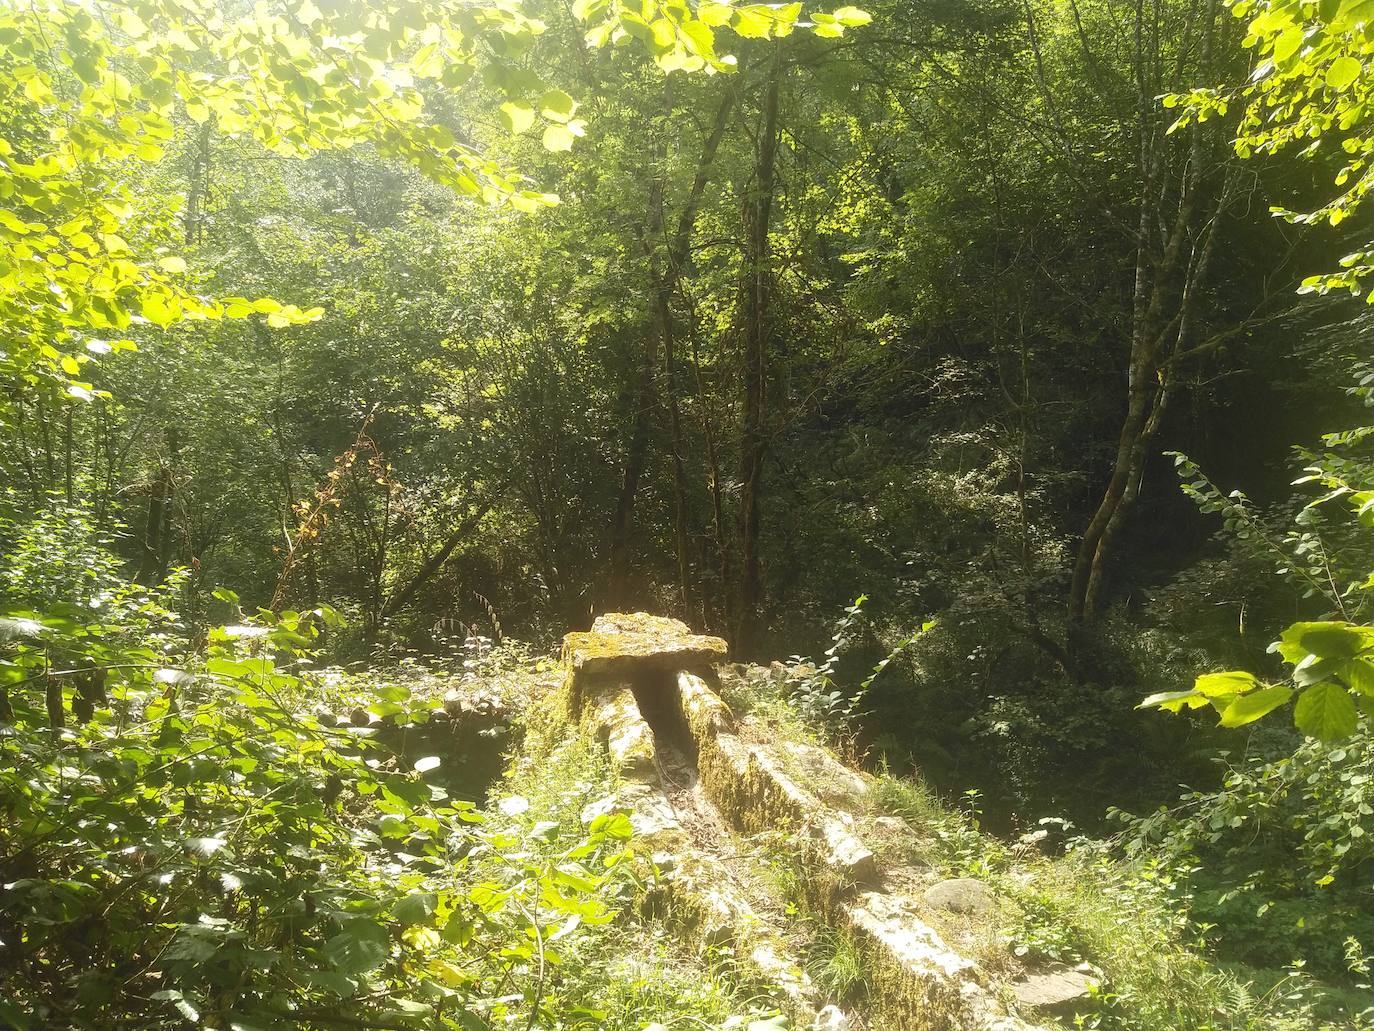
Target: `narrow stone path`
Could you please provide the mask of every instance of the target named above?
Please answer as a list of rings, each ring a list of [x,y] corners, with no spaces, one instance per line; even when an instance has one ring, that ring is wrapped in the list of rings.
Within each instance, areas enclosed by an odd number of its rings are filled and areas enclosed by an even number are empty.
[[[713,851],[722,841],[730,839],[730,830],[719,812],[706,793],[694,761],[683,749],[655,733],[655,750],[663,789],[674,814],[691,839],[694,846],[704,851]]]

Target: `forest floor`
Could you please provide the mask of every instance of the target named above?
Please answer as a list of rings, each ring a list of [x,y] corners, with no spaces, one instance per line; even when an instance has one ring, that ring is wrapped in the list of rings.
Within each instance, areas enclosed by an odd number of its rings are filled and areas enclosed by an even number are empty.
[[[864,802],[853,808],[854,831],[878,854],[882,876],[877,890],[917,901],[934,884],[951,879],[978,880],[997,901],[991,917],[976,920],[952,911],[929,916],[949,946],[973,960],[1005,1004],[1018,1008],[1006,988],[1026,971],[1089,970],[1098,986],[1056,1010],[1022,1011],[1034,1026],[1171,1031],[1186,1028],[1250,1031],[1363,1031],[1357,998],[1327,991],[1301,974],[1225,968],[1202,953],[1170,885],[1123,864],[1104,847],[1071,847],[1041,839],[1007,843],[982,832],[975,818],[940,801],[917,780],[856,772],[848,774],[865,782]],[[807,987],[812,1008],[826,1013],[826,1028],[906,1031],[877,1016],[882,988],[853,937],[831,925],[808,906],[798,882],[797,857],[786,833],[742,834],[710,798],[688,741],[655,727],[656,768],[666,802],[698,864],[727,894],[743,901],[779,958]],[[630,900],[620,919],[604,931],[597,954],[582,957],[608,1028],[775,1027],[792,1002],[787,986],[764,979],[732,941],[696,941],[671,920]],[[449,713],[491,706],[514,707],[512,734],[498,736],[507,752],[503,776],[488,762],[488,804],[507,792],[529,798],[532,818],[551,818],[613,791],[618,777],[605,765],[604,748],[550,712],[560,672],[545,659],[490,677],[441,678],[421,681],[436,702],[446,688]],[[721,694],[736,714],[739,737],[787,758],[788,772],[820,796],[836,789],[799,758],[826,745],[783,697],[769,672],[754,666],[721,679]]]

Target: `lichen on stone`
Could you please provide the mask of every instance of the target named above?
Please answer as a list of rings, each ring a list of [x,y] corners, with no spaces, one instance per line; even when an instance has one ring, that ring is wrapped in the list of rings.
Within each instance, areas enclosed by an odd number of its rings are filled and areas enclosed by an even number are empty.
[[[597,618],[590,631],[565,634],[563,650],[564,660],[575,674],[623,672],[653,668],[671,670],[698,668],[724,660],[728,649],[722,638],[694,634],[681,621],[639,613],[610,613]]]

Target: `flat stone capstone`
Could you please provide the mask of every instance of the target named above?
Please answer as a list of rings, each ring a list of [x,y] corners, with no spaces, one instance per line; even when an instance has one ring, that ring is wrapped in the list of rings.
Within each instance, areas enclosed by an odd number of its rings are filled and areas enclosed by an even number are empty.
[[[725,660],[728,647],[722,638],[693,634],[682,621],[641,613],[609,613],[596,618],[590,631],[566,634],[564,638],[564,655],[575,674],[598,674],[621,673],[650,669],[673,671],[704,666]]]

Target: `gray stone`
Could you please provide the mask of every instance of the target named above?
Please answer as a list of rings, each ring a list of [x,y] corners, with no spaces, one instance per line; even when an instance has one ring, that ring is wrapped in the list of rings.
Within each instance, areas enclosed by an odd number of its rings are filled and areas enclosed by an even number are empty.
[[[1025,1009],[1061,1015],[1072,1014],[1091,998],[1093,989],[1100,982],[1088,972],[1067,967],[1056,967],[1048,971],[1027,975],[1011,985],[1012,992],[1019,1005]]]
[[[657,669],[676,670],[703,666],[723,660],[727,652],[726,642],[720,638],[693,634],[685,624],[677,620],[640,613],[610,613],[597,618],[590,632],[565,634],[563,652],[565,659],[577,674],[624,673],[639,669]]]
[[[847,881],[862,884],[871,884],[876,878],[876,857],[850,830],[844,819],[847,814],[830,813],[819,803],[815,796],[799,785],[785,772],[776,756],[763,745],[750,746],[751,768],[767,792],[808,829],[809,836],[815,843],[818,856],[826,865]]]
[[[869,786],[862,776],[842,763],[828,752],[820,747],[800,742],[787,742],[783,745],[791,755],[795,764],[804,772],[806,783],[825,801],[833,805],[844,805],[855,802],[866,794]]]
[[[689,672],[683,671],[678,674],[677,682],[682,712],[687,721],[689,730],[698,743],[725,733],[733,733],[735,728],[733,715],[724,701],[699,677]]]
[[[766,938],[755,943],[749,957],[752,964],[765,981],[779,989],[786,997],[794,1020],[811,1018],[815,1015],[817,1002],[815,988],[808,975],[799,965],[784,958],[783,943]],[[759,932],[755,929],[752,934],[757,937]]]
[[[640,842],[658,850],[678,852],[687,844],[687,837],[670,802],[656,786],[637,783],[627,783],[620,786],[613,796],[616,809],[628,811],[635,834]]]
[[[984,882],[971,878],[955,878],[938,882],[924,892],[923,898],[931,906],[958,914],[978,916],[986,914],[995,908],[995,900],[991,891]]]
[[[817,1015],[812,1025],[812,1031],[850,1031],[852,1025],[848,1016],[836,1006],[832,1004],[824,1007]]]
[[[643,718],[628,682],[604,685],[587,703],[598,738],[604,743],[616,769],[627,780],[657,785],[659,781],[655,758],[655,743],[651,728]]]
[[[820,853],[822,860],[846,880],[858,884],[872,884],[877,878],[876,856],[849,829],[841,818],[826,816],[813,823],[815,836],[821,844]]]
[[[845,907],[845,914],[851,930],[862,940],[869,940],[882,949],[893,964],[917,984],[925,983],[933,995],[936,987],[957,996],[959,984],[976,982],[978,974],[975,962],[951,950],[936,931],[911,912],[900,898],[878,892],[865,892],[860,895],[856,903]]]

